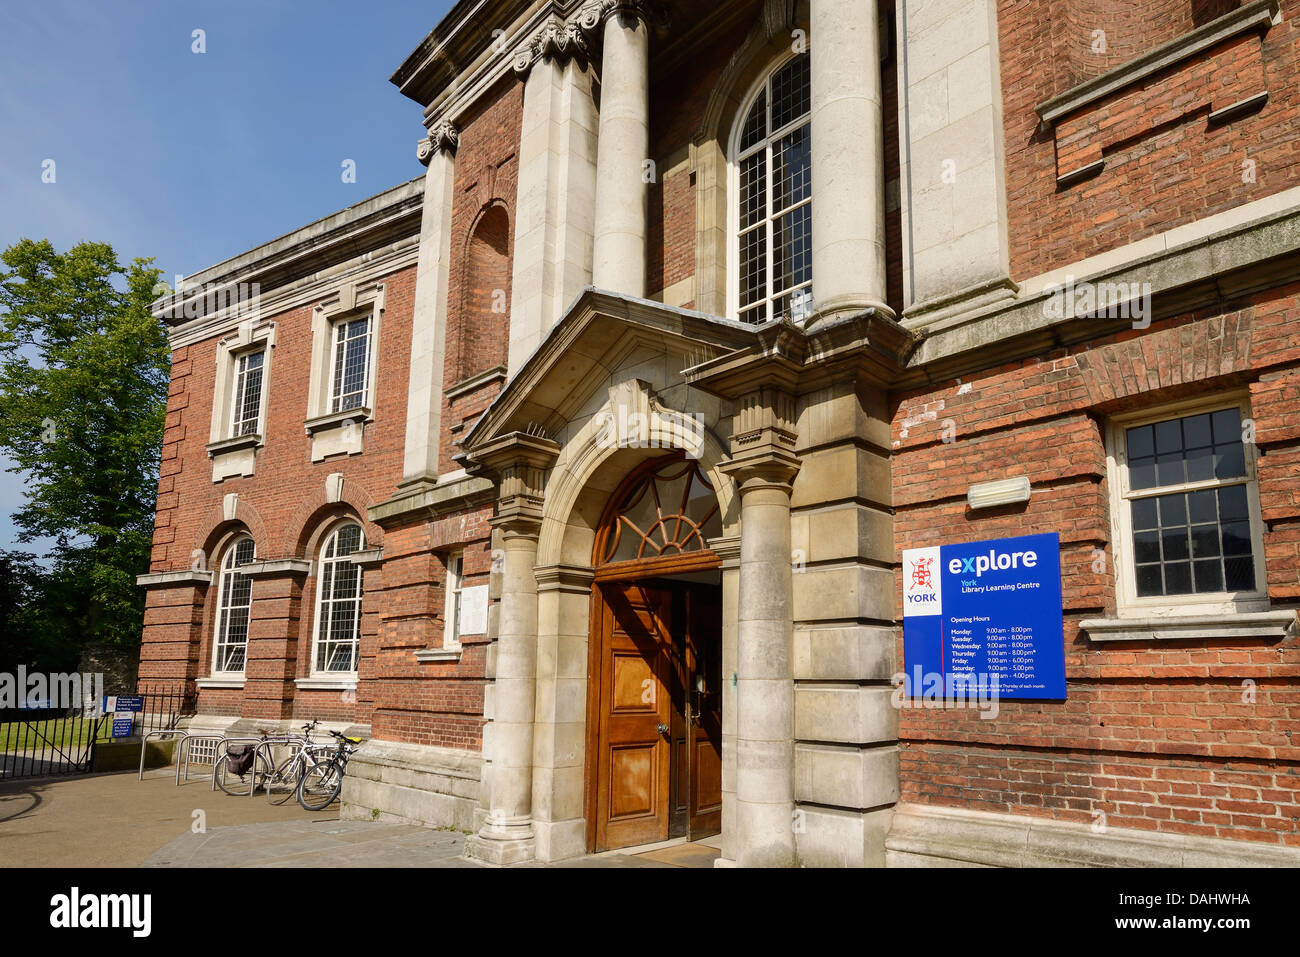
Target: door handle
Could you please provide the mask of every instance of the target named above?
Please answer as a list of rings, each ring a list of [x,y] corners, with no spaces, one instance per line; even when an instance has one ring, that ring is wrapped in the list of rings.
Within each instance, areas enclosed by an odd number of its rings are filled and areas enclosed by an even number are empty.
[[[669,733],[670,729],[669,725],[664,723],[658,723],[656,731],[661,735],[666,735]]]

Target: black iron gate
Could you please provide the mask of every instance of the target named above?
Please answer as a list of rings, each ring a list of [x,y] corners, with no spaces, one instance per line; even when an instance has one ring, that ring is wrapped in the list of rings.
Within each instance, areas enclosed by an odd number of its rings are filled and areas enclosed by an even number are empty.
[[[16,778],[87,773],[92,770],[96,744],[111,735],[111,718],[85,717],[77,713],[27,711],[8,714],[8,721],[0,717],[0,781]]]
[[[96,747],[112,739],[113,715],[99,715],[95,709],[84,710],[0,711],[0,781],[22,778],[90,773],[93,769]],[[138,742],[140,736],[150,731],[174,728],[182,717],[193,714],[195,701],[192,689],[186,685],[141,685],[136,694],[143,698],[143,709],[135,718],[132,729],[133,739]]]

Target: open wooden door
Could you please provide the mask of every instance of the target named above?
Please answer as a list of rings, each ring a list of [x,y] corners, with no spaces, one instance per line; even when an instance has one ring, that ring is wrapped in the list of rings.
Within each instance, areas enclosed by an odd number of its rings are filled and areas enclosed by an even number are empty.
[[[594,795],[594,851],[609,850],[685,836],[694,839],[718,833],[721,823],[721,638],[720,599],[717,588],[658,581],[652,583],[614,582],[600,584],[599,643],[594,738],[591,745],[596,756]]]
[[[670,623],[672,594],[667,589],[633,583],[602,586],[603,605],[598,710],[599,733],[595,819],[595,850],[606,850],[666,840],[669,834],[670,745],[672,669]]]
[[[689,743],[686,763],[689,783],[687,837],[693,840],[719,833],[721,829],[721,604],[719,588],[693,587],[686,592],[686,693],[688,736]]]

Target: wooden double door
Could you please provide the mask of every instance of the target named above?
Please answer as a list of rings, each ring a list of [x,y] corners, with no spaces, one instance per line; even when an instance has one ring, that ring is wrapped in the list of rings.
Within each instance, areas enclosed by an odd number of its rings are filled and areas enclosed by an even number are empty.
[[[589,835],[594,850],[609,850],[684,836],[692,840],[718,833],[721,826],[721,608],[719,586],[650,580],[600,583],[594,625],[598,647],[593,650],[589,710],[589,753],[596,757],[589,767]]]

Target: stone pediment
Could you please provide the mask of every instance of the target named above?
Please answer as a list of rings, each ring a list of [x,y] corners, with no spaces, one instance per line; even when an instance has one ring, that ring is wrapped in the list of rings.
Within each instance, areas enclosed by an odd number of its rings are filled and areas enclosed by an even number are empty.
[[[463,442],[463,452],[473,459],[475,450],[513,432],[555,437],[594,396],[608,397],[611,378],[646,348],[682,356],[681,367],[670,371],[682,382],[681,370],[754,345],[757,333],[755,327],[649,301],[588,288],[583,292],[476,423]],[[669,383],[639,385],[639,391]]]

